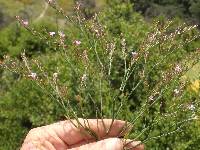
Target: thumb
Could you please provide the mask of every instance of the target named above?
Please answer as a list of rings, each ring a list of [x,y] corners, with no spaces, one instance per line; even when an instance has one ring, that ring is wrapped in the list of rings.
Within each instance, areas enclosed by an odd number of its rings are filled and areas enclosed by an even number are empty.
[[[127,139],[125,140],[126,139],[112,138],[108,138],[100,141],[87,144],[83,145],[82,146],[70,149],[68,150],[123,150],[124,148],[124,146],[130,150],[144,150],[144,145],[139,141],[135,141]]]
[[[121,139],[117,138],[107,138],[109,139],[105,139],[100,141],[87,144],[83,145],[82,146],[70,149],[71,150],[123,150],[123,141]]]

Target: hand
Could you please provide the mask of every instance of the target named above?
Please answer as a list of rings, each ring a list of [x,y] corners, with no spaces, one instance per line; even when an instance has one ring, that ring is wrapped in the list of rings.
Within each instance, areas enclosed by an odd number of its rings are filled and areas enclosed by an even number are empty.
[[[84,127],[88,127],[102,140],[96,141],[93,136],[90,136],[83,128],[75,127],[75,125],[78,125],[76,120],[69,121],[68,120],[37,128],[30,130],[24,141],[23,146],[22,144],[21,150],[123,150],[125,144],[127,148],[134,147],[132,150],[143,150],[144,146],[138,141],[123,140],[117,137],[123,136],[124,135],[119,135],[126,123],[123,121],[115,120],[111,128],[109,133],[107,135],[105,129],[109,129],[112,121],[111,119],[98,120],[94,119],[79,119],[79,121]]]

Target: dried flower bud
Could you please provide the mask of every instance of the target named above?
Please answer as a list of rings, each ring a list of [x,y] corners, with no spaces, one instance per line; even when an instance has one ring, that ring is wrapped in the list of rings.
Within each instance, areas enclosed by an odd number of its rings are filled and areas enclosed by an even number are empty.
[[[15,17],[18,21],[20,18],[20,16],[15,16]]]
[[[85,84],[87,79],[87,75],[86,74],[82,74],[84,75],[81,77],[81,86],[86,86],[86,84]]]
[[[151,96],[149,96],[149,100],[152,101],[154,100],[154,98],[151,94]]]
[[[56,78],[54,79],[58,78],[58,73],[53,73],[53,78]]]
[[[80,6],[81,6],[79,2],[76,2],[75,10],[76,8],[76,10],[80,10]]]
[[[126,42],[125,38],[123,38],[121,42],[124,43]]]
[[[195,120],[198,120],[200,118],[196,115],[194,113],[191,117]]]
[[[99,33],[99,30],[95,29],[94,31],[97,33]]]

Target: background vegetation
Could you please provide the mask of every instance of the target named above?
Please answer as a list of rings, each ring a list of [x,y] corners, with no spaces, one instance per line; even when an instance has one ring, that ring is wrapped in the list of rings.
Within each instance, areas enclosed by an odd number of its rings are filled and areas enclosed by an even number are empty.
[[[69,43],[74,40],[79,39],[84,43],[84,39],[80,33],[74,28],[64,21],[60,15],[56,14],[54,10],[45,4],[45,2],[40,0],[19,0],[15,1],[11,0],[4,1],[0,0],[0,61],[4,61],[4,56],[16,57],[20,60],[21,53],[25,48],[27,57],[40,60],[49,72],[53,74],[53,70],[57,69],[64,73],[60,78],[64,79],[72,88],[70,92],[71,98],[77,100],[76,89],[77,91],[77,84],[73,78],[73,75],[63,62],[62,57],[55,49],[47,44],[45,40],[39,38],[34,36],[15,22],[15,15],[19,15],[28,20],[36,30],[41,30],[53,31],[64,30]],[[161,15],[162,17],[156,19],[166,20],[165,17],[174,18],[175,25],[179,25],[184,22],[190,23],[199,23],[200,19],[200,0],[179,0],[173,1],[165,0],[153,1],[139,0],[131,0],[131,4],[125,1],[110,0],[106,1],[89,1],[80,1],[85,6],[84,13],[86,18],[89,19],[93,16],[94,12],[101,10],[100,19],[106,27],[109,34],[117,41],[121,41],[121,32],[127,41],[128,48],[130,51],[136,51],[145,38],[148,32],[152,30],[151,22],[154,17]],[[63,110],[56,102],[51,100],[43,91],[31,81],[25,79],[21,76],[1,68],[0,73],[0,149],[5,150],[18,149],[22,142],[27,132],[32,128],[54,122],[65,118]],[[151,141],[147,144],[148,149],[200,149],[200,120],[192,122],[181,132]],[[188,89],[183,100],[192,99],[199,102],[199,74],[197,65],[185,75],[192,82],[188,85]],[[181,58],[194,51],[200,47],[199,39],[188,45],[184,45],[182,53],[177,53],[166,60],[165,66],[171,65],[171,60]],[[140,106],[142,99],[147,96],[149,89],[142,85],[135,92],[130,102],[131,111]],[[74,13],[73,11],[74,1],[57,0],[69,15]],[[152,110],[151,114],[147,114],[139,124],[146,124],[151,123],[152,117],[154,113],[158,108]],[[156,70],[152,74],[148,82],[153,86],[157,80],[159,75]],[[117,75],[120,75],[120,62],[116,62],[115,65],[119,71],[113,80],[118,87]],[[153,65],[154,60],[158,59],[162,55],[153,55],[149,67]],[[163,98],[169,99],[173,99],[173,95],[167,95]],[[68,50],[73,52],[74,47],[69,45]],[[179,116],[184,118],[184,113]],[[178,40],[183,40],[181,36]],[[196,110],[197,115],[200,110]],[[131,117],[131,113],[126,115]],[[157,129],[158,133],[162,131]],[[169,87],[173,88],[174,84]],[[55,68],[58,64],[59,68]],[[135,82],[137,79],[131,80]],[[92,115],[92,112],[87,113]],[[89,47],[87,44],[85,47]],[[162,127],[164,124],[160,124]]]

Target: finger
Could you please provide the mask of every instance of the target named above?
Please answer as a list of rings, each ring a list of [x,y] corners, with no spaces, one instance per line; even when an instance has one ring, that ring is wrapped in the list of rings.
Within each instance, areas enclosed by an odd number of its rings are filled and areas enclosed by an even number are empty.
[[[112,120],[111,119],[107,119],[101,120],[91,119],[87,120],[79,119],[79,124],[83,124],[82,125],[82,127],[77,127],[73,125],[74,124],[78,125],[78,123],[74,120],[72,124],[68,119],[67,121],[63,121],[49,125],[32,129],[27,136],[24,142],[24,146],[25,145],[31,141],[34,141],[38,143],[44,143],[44,141],[49,141],[55,148],[56,149],[65,149],[71,145],[73,145],[82,142],[89,142],[86,140],[90,140],[95,138],[88,134],[83,134],[83,127],[85,127],[89,128],[102,139],[104,137],[105,139],[106,135],[106,131],[110,126],[112,122]],[[108,135],[106,136],[110,137],[114,137],[118,136],[121,130],[126,124],[126,122],[118,120],[115,120],[112,126]]]
[[[124,140],[117,138],[107,138],[109,139],[105,139],[97,142],[94,142],[77,147],[75,147],[68,150],[94,150],[92,149],[99,150],[124,150],[122,149],[126,148],[130,150],[144,150],[144,146],[142,145],[140,141]]]
[[[122,150],[123,148],[123,144],[122,140],[121,140],[118,138],[107,138],[109,139],[100,140],[102,141],[95,142],[80,146],[81,147],[78,147],[70,149],[68,150],[95,150],[93,149],[98,150]]]
[[[32,142],[28,142],[28,143],[23,144],[20,150],[32,150],[36,147],[35,146]]]
[[[144,144],[141,143],[141,141],[134,141],[130,139],[124,139],[124,147],[128,150],[144,150]]]
[[[62,149],[66,149],[67,148],[67,144],[60,138],[56,132],[57,131],[52,128],[52,125],[48,125],[46,126],[40,127],[30,130],[26,137],[22,146],[21,150],[26,150],[26,145],[31,145],[35,146],[42,145],[48,148],[49,150],[53,149],[53,147],[58,150]],[[49,147],[51,146],[49,145],[50,143],[52,146],[51,145],[52,148],[50,149]],[[48,145],[47,142],[49,142],[49,144]],[[30,143],[32,144],[29,144]]]
[[[142,141],[135,141],[128,139],[121,139],[123,142],[123,146],[127,148],[127,150],[144,150],[144,145],[140,142]],[[87,144],[97,142],[93,139],[92,139],[88,141],[81,141],[81,142],[70,146],[69,148],[72,148],[70,149],[74,148],[81,147],[79,146],[85,145]],[[106,140],[105,138],[104,140]]]
[[[97,120],[95,119],[88,119],[87,121],[83,119],[79,119],[79,123],[75,122],[77,121],[73,121],[76,125],[80,124],[83,125],[77,128],[69,121],[63,121],[52,125],[51,128],[54,130],[56,130],[56,132],[63,141],[69,145],[72,145],[80,142],[86,140],[94,139],[94,137],[84,132],[84,127],[88,128],[99,137],[102,138],[106,136],[107,137],[114,137],[119,136],[119,134],[124,126],[126,125],[126,123],[125,121],[117,120],[114,121],[111,128],[110,127],[110,126],[112,122],[112,119]],[[110,129],[110,131],[108,135],[106,133],[106,129]],[[125,133],[126,132],[122,133],[125,134]]]
[[[51,150],[55,150],[55,148],[50,144],[52,143],[47,143],[47,142],[46,140],[44,144],[44,142],[42,143],[36,142],[32,142],[24,143],[20,149],[21,150],[48,150],[46,149]]]

